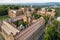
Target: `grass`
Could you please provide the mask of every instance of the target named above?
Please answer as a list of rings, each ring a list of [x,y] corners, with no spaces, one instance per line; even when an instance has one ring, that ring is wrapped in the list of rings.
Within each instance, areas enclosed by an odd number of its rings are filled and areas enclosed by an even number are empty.
[[[0,16],[0,21],[5,20],[9,18],[11,18],[7,15],[3,16]]]
[[[1,33],[0,34],[0,40],[5,40]]]

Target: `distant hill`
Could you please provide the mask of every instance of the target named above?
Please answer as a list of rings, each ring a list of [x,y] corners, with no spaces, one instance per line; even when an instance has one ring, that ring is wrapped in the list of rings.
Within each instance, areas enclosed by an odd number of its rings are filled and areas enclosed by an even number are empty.
[[[60,6],[60,2],[48,2],[46,3],[21,3],[21,5],[33,5],[42,6],[46,5],[50,6],[54,6],[55,5]]]
[[[60,2],[49,2],[45,3],[7,3],[1,4],[0,2],[0,5],[31,5],[42,6],[47,6],[45,5],[50,6],[54,6],[55,5],[60,6]]]

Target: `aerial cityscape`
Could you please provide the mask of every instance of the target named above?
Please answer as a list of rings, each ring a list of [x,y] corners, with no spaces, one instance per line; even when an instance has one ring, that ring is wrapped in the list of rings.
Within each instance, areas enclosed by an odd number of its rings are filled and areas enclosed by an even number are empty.
[[[38,0],[34,1],[36,0],[18,0],[20,1],[14,0],[0,0],[0,40],[60,40],[60,1],[58,0],[59,1],[55,0],[48,0],[50,1],[46,0],[41,0],[43,1]]]

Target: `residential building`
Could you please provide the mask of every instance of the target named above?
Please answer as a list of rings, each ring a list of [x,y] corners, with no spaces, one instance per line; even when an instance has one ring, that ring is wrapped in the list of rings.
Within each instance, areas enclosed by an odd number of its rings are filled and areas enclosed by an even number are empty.
[[[41,8],[43,9],[37,11],[38,16],[39,15],[43,15],[42,16],[44,15],[54,17],[55,15],[55,10],[54,9],[50,9],[53,10],[49,12],[48,10],[45,10],[45,8]]]
[[[45,25],[45,21],[43,17],[40,17],[39,19],[35,19],[32,17],[32,13],[36,10],[34,8],[32,8],[32,5],[31,8],[20,8],[16,10],[10,9],[8,10],[8,14],[10,16],[10,19],[8,21],[6,20],[6,21],[2,21],[1,29],[2,29],[2,33],[6,40],[37,40],[41,36],[44,31],[43,31],[45,26],[44,25]],[[42,9],[37,11],[37,13],[39,15],[51,16],[51,17],[54,17],[55,16],[55,10],[53,8],[51,12],[49,12],[47,10],[45,10],[45,8],[42,8]],[[24,23],[21,23],[23,21],[23,22],[28,22],[28,26],[26,27],[23,25]],[[31,9],[31,11],[29,9]],[[59,18],[57,18],[58,20]],[[19,23],[19,22],[21,22]],[[21,24],[20,23],[21,23]]]
[[[5,21],[3,21],[1,26],[2,32],[3,37],[4,36],[6,40],[14,40],[14,35],[15,35],[20,32],[19,31],[19,30],[15,28],[7,22]]]

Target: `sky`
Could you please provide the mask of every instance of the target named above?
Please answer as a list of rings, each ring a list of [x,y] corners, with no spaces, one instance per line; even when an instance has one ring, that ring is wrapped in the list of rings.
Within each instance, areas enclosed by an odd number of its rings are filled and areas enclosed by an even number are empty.
[[[60,0],[0,0],[0,3],[40,3],[51,2],[60,2]]]

